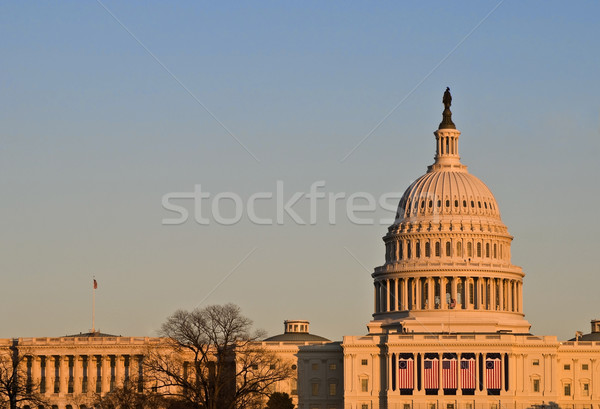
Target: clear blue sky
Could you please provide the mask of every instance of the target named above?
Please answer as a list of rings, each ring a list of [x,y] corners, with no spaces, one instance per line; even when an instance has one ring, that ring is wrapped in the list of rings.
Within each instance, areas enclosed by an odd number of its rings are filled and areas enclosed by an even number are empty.
[[[525,268],[525,309],[534,333],[570,338],[576,330],[589,331],[589,319],[600,318],[598,261],[600,145],[600,4],[593,2],[503,2],[485,19],[499,2],[351,2],[176,3],[105,1],[105,5],[260,161],[250,156],[98,2],[3,2],[0,6],[0,307],[0,337],[58,336],[91,328],[91,276],[98,278],[96,325],[105,332],[127,335],[154,335],[161,322],[177,308],[193,308],[210,293],[204,304],[234,302],[270,335],[282,332],[284,319],[310,319],[313,332],[334,339],[365,332],[373,306],[370,270],[383,262],[385,225],[354,225],[343,218],[330,227],[324,212],[315,225],[256,226],[245,219],[233,226],[188,224],[164,227],[160,220],[171,215],[160,206],[164,193],[191,190],[198,184],[211,193],[234,191],[246,200],[253,192],[274,191],[277,179],[285,182],[286,194],[308,190],[313,181],[326,180],[325,192],[401,192],[433,162],[435,129],[441,118],[441,94],[447,85],[452,88],[454,120],[461,132],[461,160],[494,191],[504,220],[513,236],[513,262]],[[402,100],[401,104],[346,161],[339,161]],[[260,213],[269,217],[273,207],[264,201]],[[227,280],[211,292],[235,268]],[[429,74],[460,43],[454,52]]]

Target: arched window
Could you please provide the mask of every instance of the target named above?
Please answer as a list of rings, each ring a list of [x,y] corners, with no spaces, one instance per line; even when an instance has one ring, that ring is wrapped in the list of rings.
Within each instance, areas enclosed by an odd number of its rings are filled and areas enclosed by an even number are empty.
[[[472,244],[473,243],[469,242],[467,244],[467,255],[468,257],[472,257]]]
[[[431,255],[430,243],[428,242],[426,242],[425,245],[425,257],[430,257]]]
[[[411,242],[409,239],[407,242],[407,258],[410,259],[412,258],[412,249]]]
[[[441,200],[438,200],[437,203],[437,207],[440,208],[441,208]]]
[[[435,243],[435,255],[436,257],[440,257],[441,253],[440,247],[440,243],[439,241]]]
[[[497,244],[494,244],[493,249],[493,257],[496,258],[497,258]]]
[[[449,240],[447,243],[446,241],[446,256],[449,257],[450,257],[451,253],[451,244]]]
[[[474,202],[475,201],[471,201],[471,207],[474,208],[475,207]]]
[[[489,258],[490,256],[490,244],[488,243],[486,243],[486,257]]]
[[[421,256],[421,254],[420,241],[417,241],[415,247],[416,258],[420,258]]]
[[[459,206],[459,204],[458,200],[455,200],[454,202],[454,206],[457,207]]]
[[[457,242],[457,255],[458,257],[462,257],[462,244],[461,242]]]
[[[450,207],[450,201],[448,200],[446,200],[446,207]]]
[[[398,241],[397,246],[398,244],[398,255],[399,253],[398,259],[401,260],[403,259],[403,248],[402,241]]]
[[[477,257],[481,257],[482,255],[482,249],[481,242],[478,242],[477,245]]]
[[[463,207],[467,207],[467,203],[466,200],[463,200]]]

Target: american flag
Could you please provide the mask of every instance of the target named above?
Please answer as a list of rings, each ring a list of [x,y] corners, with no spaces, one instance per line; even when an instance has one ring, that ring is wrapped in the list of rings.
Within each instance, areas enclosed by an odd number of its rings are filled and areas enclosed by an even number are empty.
[[[501,361],[497,358],[493,359],[489,357],[486,361],[486,381],[487,389],[501,389]]]
[[[471,358],[472,359],[462,359],[460,365],[461,381],[461,385],[463,389],[476,389],[476,363],[475,359]]]
[[[443,389],[457,389],[458,385],[457,384],[457,360],[454,358],[450,359],[444,359],[442,363],[442,369]]]
[[[424,359],[424,379],[425,389],[439,389],[439,374],[438,370],[439,366],[438,359]]]
[[[414,380],[413,377],[413,358],[409,359],[399,359],[399,389],[413,389]]]

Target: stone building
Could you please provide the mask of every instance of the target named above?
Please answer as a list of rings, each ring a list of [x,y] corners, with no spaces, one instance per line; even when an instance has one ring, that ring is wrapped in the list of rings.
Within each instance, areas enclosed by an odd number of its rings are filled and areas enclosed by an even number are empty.
[[[490,189],[461,163],[459,152],[460,134],[452,119],[450,94],[448,89],[444,95],[443,119],[435,133],[435,160],[425,173],[408,187],[400,201],[395,221],[384,236],[385,261],[373,271],[374,293],[373,317],[364,335],[344,336],[340,343],[310,334],[308,321],[286,321],[284,333],[264,340],[261,344],[293,362],[296,377],[276,385],[276,390],[289,393],[300,409],[480,409],[560,407],[566,409],[600,409],[600,321],[592,321],[592,332],[562,342],[554,336],[533,336],[523,312],[523,270],[511,263],[511,236],[501,219],[498,205]],[[5,351],[16,341],[30,356],[26,362],[27,372],[37,388],[50,398],[57,409],[85,408],[92,393],[104,394],[134,374],[143,379],[139,363],[146,347],[160,339],[86,335],[71,337],[0,340],[0,349]]]

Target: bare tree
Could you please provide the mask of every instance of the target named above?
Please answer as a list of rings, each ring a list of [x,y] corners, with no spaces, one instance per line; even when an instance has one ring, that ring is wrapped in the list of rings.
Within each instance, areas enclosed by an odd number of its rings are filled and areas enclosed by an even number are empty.
[[[167,397],[171,397],[191,408],[216,409],[238,409],[254,407],[271,393],[275,383],[291,377],[291,365],[284,362],[273,353],[262,347],[259,341],[264,335],[261,331],[251,332],[252,321],[242,315],[238,306],[231,304],[209,306],[205,308],[188,311],[179,310],[169,317],[161,328],[160,335],[166,338],[162,345],[151,350],[144,362],[148,381],[155,392]]]
[[[31,377],[31,373],[28,373],[28,363],[31,357],[18,347],[18,340],[13,340],[10,346],[0,349],[0,408],[5,408],[16,409],[21,406],[26,404],[32,406],[45,405],[47,403],[43,397],[34,391],[33,383]]]

